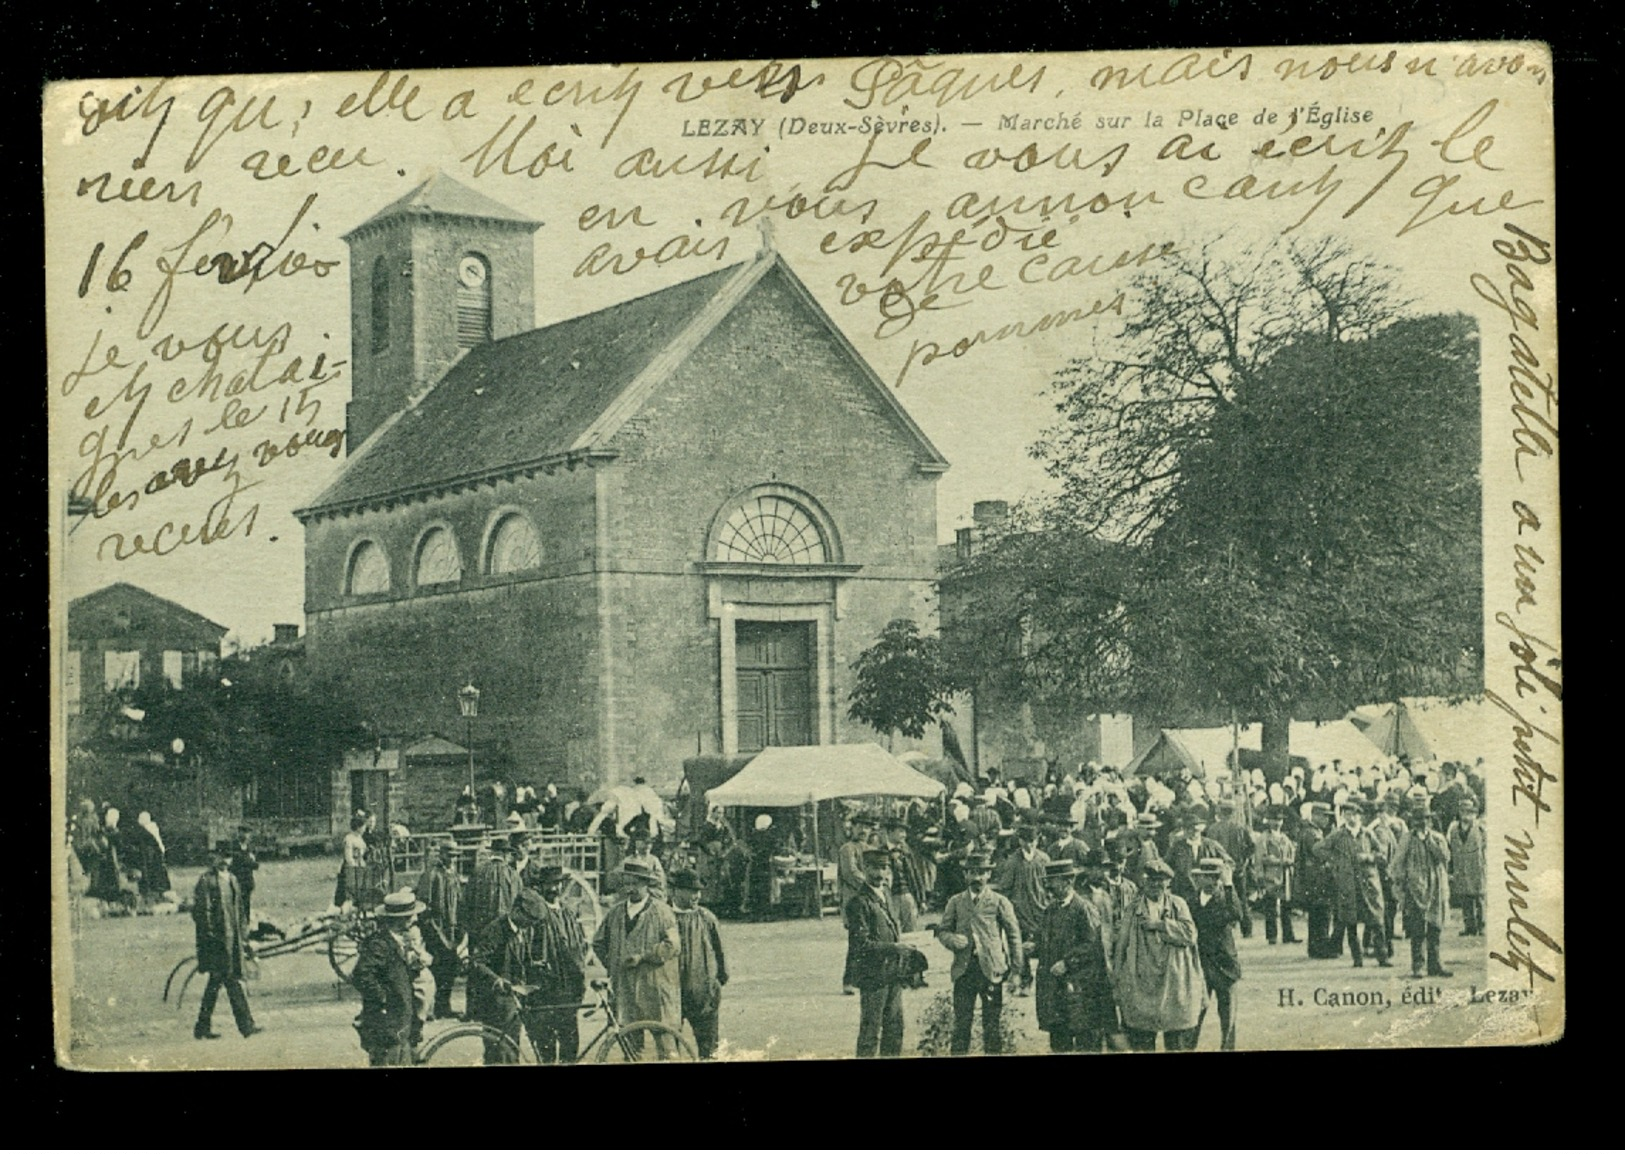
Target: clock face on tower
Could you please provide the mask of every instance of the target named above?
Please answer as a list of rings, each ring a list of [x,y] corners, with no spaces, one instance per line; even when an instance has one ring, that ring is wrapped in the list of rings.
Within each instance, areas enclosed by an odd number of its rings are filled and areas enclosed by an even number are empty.
[[[461,259],[458,268],[458,278],[463,285],[470,288],[476,288],[483,284],[486,278],[486,269],[484,263],[476,257],[469,256]]]

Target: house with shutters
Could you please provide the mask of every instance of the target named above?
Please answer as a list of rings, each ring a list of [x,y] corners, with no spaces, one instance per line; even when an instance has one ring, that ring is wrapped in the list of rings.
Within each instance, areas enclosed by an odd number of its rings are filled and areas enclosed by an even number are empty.
[[[676,784],[686,757],[743,755],[768,746],[874,740],[873,732],[845,717],[854,659],[894,617],[933,623],[937,558],[936,481],[949,465],[769,242],[751,259],[586,315],[537,328],[534,235],[540,224],[440,174],[350,232],[353,384],[343,471],[299,516],[305,528],[306,658],[313,676],[342,676],[385,742],[405,748],[432,735],[472,744],[482,775],[593,786],[645,776],[656,786]],[[456,693],[470,683],[480,690],[478,717],[464,724]]]
[[[63,702],[72,734],[87,719],[97,719],[136,690],[162,685],[178,690],[212,673],[220,657],[221,645],[228,629],[183,606],[127,582],[118,582],[71,601],[67,610],[68,642],[64,655]]]

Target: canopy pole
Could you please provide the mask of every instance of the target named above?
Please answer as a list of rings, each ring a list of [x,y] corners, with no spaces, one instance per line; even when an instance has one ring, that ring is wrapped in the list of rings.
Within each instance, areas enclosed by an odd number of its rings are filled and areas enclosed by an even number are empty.
[[[809,803],[812,809],[812,831],[814,866],[815,868],[812,887],[816,918],[823,919],[822,895],[822,870],[819,844],[818,801],[810,798]]]

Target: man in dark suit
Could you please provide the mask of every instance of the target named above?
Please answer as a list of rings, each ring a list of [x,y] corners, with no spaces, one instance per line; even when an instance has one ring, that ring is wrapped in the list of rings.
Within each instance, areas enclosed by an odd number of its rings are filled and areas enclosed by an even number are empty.
[[[849,975],[860,996],[860,1021],[856,1049],[857,1057],[900,1056],[904,1034],[903,997],[903,955],[912,949],[900,942],[900,929],[889,908],[890,858],[886,850],[870,849],[861,855],[865,886],[847,901],[844,913],[849,937]]]
[[[506,915],[480,933],[478,946],[470,953],[469,1010],[476,1018],[507,1036],[511,1044],[508,1059],[518,1056],[521,1019],[533,1039],[540,1034],[539,1011],[525,1007],[521,993],[514,987],[531,985],[536,977],[535,927],[547,917],[544,898],[535,890],[527,889],[520,892]],[[499,1064],[504,1058],[499,1046],[487,1043],[484,1058],[486,1065]]]
[[[245,1038],[262,1031],[253,1019],[242,983],[245,942],[242,899],[238,883],[229,868],[236,847],[228,840],[216,844],[211,868],[201,876],[194,892],[192,914],[195,925],[195,940],[198,969],[210,975],[202,996],[193,1036],[200,1040],[220,1037],[212,1029],[212,1015],[222,988],[226,991],[238,1030]]]
[[[1190,905],[1194,904],[1197,888],[1193,872],[1202,860],[1216,858],[1232,863],[1231,856],[1222,845],[1207,835],[1208,809],[1204,806],[1195,806],[1185,811],[1179,821],[1179,831],[1169,840],[1165,862],[1174,870],[1174,879],[1169,890]]]
[[[477,865],[462,897],[460,916],[470,938],[471,947],[478,945],[478,935],[487,927],[495,927],[506,917],[522,887],[521,875],[515,864],[517,853],[507,836],[497,835],[491,839],[489,855]]]
[[[1197,948],[1207,986],[1214,995],[1221,1028],[1221,1050],[1235,1050],[1235,1034],[1232,990],[1242,973],[1238,955],[1235,926],[1240,922],[1241,904],[1229,877],[1230,865],[1222,859],[1213,858],[1201,861],[1192,873],[1197,885],[1196,897],[1188,906],[1197,930]],[[1199,1038],[1200,1020],[1195,1031]]]
[[[421,1022],[417,1017],[413,993],[414,966],[409,949],[409,933],[426,906],[408,889],[387,895],[383,904],[375,908],[380,927],[362,940],[352,981],[362,999],[362,1008],[354,1023],[371,1066],[411,1066],[412,1051],[421,1034]]]
[[[450,842],[439,842],[432,850],[427,866],[417,881],[415,891],[426,907],[422,920],[425,943],[434,960],[430,968],[437,984],[433,1013],[436,1018],[452,1017],[451,992],[461,968],[456,946],[462,933],[459,921],[462,885],[454,864],[455,846]]]
[[[1224,799],[1215,803],[1216,821],[1206,830],[1206,836],[1223,847],[1233,864],[1234,889],[1240,901],[1240,931],[1243,938],[1251,938],[1253,929],[1251,906],[1247,899],[1252,887],[1254,848],[1254,835],[1239,818],[1235,801]]]

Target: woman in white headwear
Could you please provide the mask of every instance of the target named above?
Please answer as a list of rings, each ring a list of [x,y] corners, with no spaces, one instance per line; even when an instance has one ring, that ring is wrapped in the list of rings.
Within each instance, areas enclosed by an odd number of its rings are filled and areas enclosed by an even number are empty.
[[[142,811],[137,817],[137,825],[143,843],[137,856],[141,873],[140,891],[144,897],[158,898],[172,890],[172,883],[167,869],[166,850],[159,827],[148,811]]]

